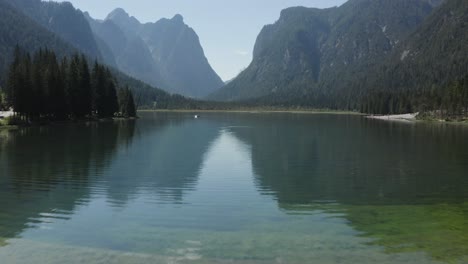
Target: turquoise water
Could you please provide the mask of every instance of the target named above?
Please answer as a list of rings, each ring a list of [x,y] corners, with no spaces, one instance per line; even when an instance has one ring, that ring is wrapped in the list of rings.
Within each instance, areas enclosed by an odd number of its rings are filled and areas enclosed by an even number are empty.
[[[344,115],[208,113],[195,120],[190,113],[143,113],[138,121],[121,121],[84,124],[68,124],[0,132],[0,259],[6,263],[468,263],[468,126],[458,125],[395,123]]]

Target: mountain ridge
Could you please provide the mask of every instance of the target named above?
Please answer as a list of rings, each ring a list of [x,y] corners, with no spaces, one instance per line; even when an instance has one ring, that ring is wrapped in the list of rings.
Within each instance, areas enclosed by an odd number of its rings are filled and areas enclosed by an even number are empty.
[[[19,7],[15,5],[11,5],[11,0],[0,0],[0,37],[0,68],[0,94],[6,84],[6,77],[11,63],[13,59],[13,52],[16,46],[27,52],[33,53],[40,49],[46,49],[53,50],[57,55],[59,59],[72,56],[84,52],[73,45],[58,34],[46,27],[30,16],[38,16],[36,14],[25,12]],[[137,104],[141,107],[156,108],[186,108],[193,104],[194,101],[179,95],[173,95],[149,85],[125,74],[110,65],[109,69],[122,87],[129,86],[135,95]],[[89,54],[85,54],[90,61],[97,58]],[[33,1],[36,3],[44,3],[45,6],[49,6],[47,2]],[[35,10],[42,10],[42,7]],[[15,2],[18,4],[23,2]]]
[[[94,33],[106,42],[114,52],[117,64],[119,68],[135,77],[162,88],[171,93],[177,93],[191,97],[198,98],[203,97],[219,88],[224,84],[220,78],[213,69],[206,58],[198,36],[194,30],[184,23],[184,18],[179,13],[170,19],[161,19],[155,22],[142,23],[121,8],[116,8],[102,21],[95,20],[88,15],[87,18]],[[120,29],[121,33],[115,30],[111,33],[109,22]],[[111,48],[116,45],[123,45],[125,47]],[[115,38],[120,39],[117,44]],[[141,58],[140,62],[134,58]],[[142,64],[147,66],[138,68]],[[128,53],[133,50],[133,54]]]
[[[282,102],[294,98],[305,104],[305,96],[314,102],[329,100],[331,94],[346,92],[345,87],[354,77],[356,73],[373,67],[386,57],[413,31],[423,22],[442,1],[416,0],[396,0],[392,1],[382,0],[350,0],[341,6],[324,9],[297,7],[289,8],[282,11],[279,19],[273,24],[265,26],[259,34],[255,45],[253,62],[238,77],[207,98],[223,101],[256,100],[264,97],[275,98]]]

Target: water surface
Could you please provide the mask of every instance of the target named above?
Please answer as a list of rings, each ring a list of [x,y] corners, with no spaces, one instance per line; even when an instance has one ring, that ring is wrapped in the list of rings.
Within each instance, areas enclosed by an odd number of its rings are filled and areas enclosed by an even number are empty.
[[[207,113],[196,119],[189,113],[141,113],[142,118],[136,121],[122,121],[81,124],[67,124],[0,132],[0,259],[5,263],[298,263],[468,263],[468,126],[457,125],[393,123],[344,115]]]

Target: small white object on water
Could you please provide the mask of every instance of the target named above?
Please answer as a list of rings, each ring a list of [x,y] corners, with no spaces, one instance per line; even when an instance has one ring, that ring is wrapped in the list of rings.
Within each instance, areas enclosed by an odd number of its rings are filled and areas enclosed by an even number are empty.
[[[194,118],[197,119],[200,117],[197,115],[195,115]]]

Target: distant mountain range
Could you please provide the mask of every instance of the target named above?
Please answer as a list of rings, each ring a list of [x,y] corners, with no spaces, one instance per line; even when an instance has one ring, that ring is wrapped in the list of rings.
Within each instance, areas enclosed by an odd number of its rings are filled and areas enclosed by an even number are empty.
[[[81,11],[76,9],[69,3],[60,3],[36,0],[0,0],[0,87],[6,85],[6,75],[13,56],[13,51],[17,45],[22,49],[31,53],[41,48],[53,49],[59,57],[69,56],[76,53],[83,53],[90,59],[107,63],[121,86],[128,85],[134,92],[137,103],[140,107],[177,108],[183,107],[193,104],[192,100],[157,89],[141,81],[127,75],[125,71],[118,68],[111,48],[101,39],[94,34],[85,16]]]
[[[5,85],[5,76],[16,44],[31,52],[47,46],[61,56],[79,52],[110,66],[122,85],[129,84],[138,91],[141,105],[153,107],[221,107],[220,103],[203,103],[177,95],[239,104],[359,110],[378,108],[385,112],[405,112],[431,103],[433,109],[456,103],[459,110],[462,104],[468,109],[468,93],[458,86],[468,86],[468,0],[350,0],[339,7],[324,9],[294,7],[283,10],[275,24],[265,26],[257,37],[251,64],[233,80],[223,83],[207,61],[197,35],[184,21],[181,15],[151,23],[141,23],[122,9],[116,9],[103,20],[94,19],[88,14],[74,8],[71,4],[36,0],[0,0],[0,86]],[[447,94],[448,86],[454,91]]]
[[[283,10],[279,19],[276,23],[264,27],[256,41],[252,62],[247,69],[221,89],[212,94],[208,98],[223,101],[254,101],[264,104],[297,105],[307,105],[313,107],[348,109],[357,109],[360,97],[375,89],[388,90],[419,89],[423,87],[442,89],[452,81],[463,78],[468,74],[468,0],[350,0],[339,7],[323,9],[296,7]]]
[[[205,96],[224,85],[222,81],[209,64],[205,56],[196,33],[183,22],[182,16],[177,15],[172,19],[162,19],[155,23],[142,24],[135,18],[130,16],[122,9],[116,9],[103,21],[92,19],[88,14],[76,9],[68,2],[60,3],[37,0],[0,0],[0,4],[4,7],[0,12],[4,13],[0,30],[5,33],[3,41],[4,51],[0,50],[0,56],[5,57],[0,62],[0,70],[4,72],[9,63],[14,46],[18,44],[31,51],[37,48],[46,47],[53,49],[59,54],[62,49],[65,53],[80,52],[86,54],[90,58],[103,62],[135,78],[171,93],[184,95],[189,97],[200,98]],[[13,25],[15,22],[23,27]]]
[[[109,14],[105,20],[101,21],[91,18],[88,13],[86,16],[94,33],[109,47],[113,54],[118,68],[127,73],[148,83],[164,89],[170,92],[196,98],[201,98],[215,91],[224,84],[220,78],[211,67],[205,56],[198,37],[194,30],[185,24],[182,15],[177,15],[170,19],[162,19],[154,23],[141,24],[136,18],[129,15],[122,9],[118,8]],[[109,63],[113,63],[112,59]]]

